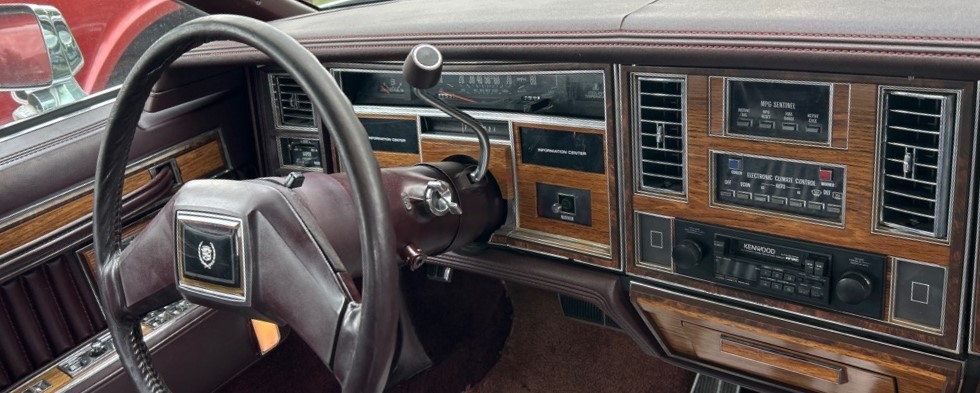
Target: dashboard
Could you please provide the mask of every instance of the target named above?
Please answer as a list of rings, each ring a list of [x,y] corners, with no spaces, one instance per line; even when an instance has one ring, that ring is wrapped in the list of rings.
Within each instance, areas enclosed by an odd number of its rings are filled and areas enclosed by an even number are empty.
[[[488,65],[452,64],[432,92],[484,122],[491,136],[490,170],[510,208],[507,223],[488,240],[492,245],[627,274],[635,305],[674,355],[741,368],[740,362],[697,348],[697,340],[711,340],[690,332],[690,321],[663,316],[667,299],[683,294],[704,295],[813,326],[830,327],[933,353],[956,353],[963,345],[966,247],[968,210],[976,86],[968,82],[824,73],[577,63],[517,63]],[[326,63],[354,106],[383,168],[450,159],[472,159],[479,154],[475,134],[414,96],[395,63]],[[294,170],[341,170],[329,141],[318,140],[318,121],[301,90],[275,68],[261,66],[255,74],[254,86],[271,106],[261,106],[259,134],[266,172],[281,175]],[[722,347],[747,345],[710,328]],[[936,380],[940,386],[950,382],[955,370],[939,368],[948,374]],[[678,293],[656,289],[661,285],[678,288]]]
[[[620,330],[651,356],[758,391],[831,392],[976,392],[980,383],[980,302],[977,145],[980,108],[980,36],[976,31],[977,2],[963,0],[885,7],[879,2],[810,2],[782,8],[760,0],[625,0],[613,2],[430,0],[399,0],[299,15],[271,23],[309,49],[340,86],[361,121],[380,167],[395,168],[448,160],[474,163],[481,147],[472,130],[418,98],[401,75],[402,59],[416,44],[429,43],[445,54],[444,73],[431,93],[477,119],[488,129],[490,150],[489,173],[506,203],[506,221],[488,237],[457,252],[428,257],[425,268],[461,270],[554,292],[580,309],[565,316]],[[302,172],[345,172],[324,120],[295,81],[260,52],[229,42],[212,42],[177,58],[147,101],[127,175],[125,237],[132,238],[148,224],[150,216],[186,182],[210,178],[248,179]],[[93,281],[82,279],[95,264],[90,235],[93,165],[112,97],[102,97],[95,106],[5,142],[6,161],[0,162],[9,190],[0,220],[0,280],[34,292],[18,297],[56,323],[58,314],[82,321],[83,314],[51,309],[42,289],[60,282],[92,289]],[[99,324],[17,375],[17,387],[84,385],[78,376],[120,372],[75,362],[105,364],[105,337]],[[225,336],[247,344],[236,347],[238,363],[196,359],[225,366],[231,376],[272,347],[254,346],[259,326],[178,302],[147,317],[143,331],[167,332],[205,317],[237,329],[214,325],[203,338]],[[224,374],[211,372],[207,383],[218,387]],[[43,354],[45,336],[29,341]]]

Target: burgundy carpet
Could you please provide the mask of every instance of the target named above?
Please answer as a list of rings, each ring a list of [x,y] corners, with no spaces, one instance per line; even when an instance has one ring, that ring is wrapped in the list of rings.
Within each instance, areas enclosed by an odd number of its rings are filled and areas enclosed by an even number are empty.
[[[528,287],[510,286],[509,291],[514,307],[514,326],[500,361],[482,381],[467,392],[474,393],[521,392],[555,392],[570,393],[619,392],[680,393],[689,391],[694,378],[693,373],[662,362],[646,354],[626,335],[613,330],[567,319],[562,316],[557,295]]]
[[[506,295],[499,281],[457,271],[451,285],[432,282],[417,274],[406,275],[402,282],[420,338],[436,366],[389,390],[394,393],[427,392],[438,393],[583,392],[646,392],[679,393],[688,391],[695,375],[646,355],[625,335],[620,332],[567,319],[562,316],[556,294],[521,286],[509,286]],[[221,392],[340,392],[337,381],[297,336],[291,336],[269,355],[222,388]]]
[[[429,281],[423,274],[403,274],[402,286],[419,336],[435,366],[389,390],[393,393],[424,392],[441,393],[458,393],[482,379],[498,359],[511,327],[511,306],[500,281],[458,271],[450,284]],[[219,390],[225,393],[291,392],[305,392],[340,393],[340,387],[335,378],[303,341],[297,335],[292,335],[264,358]]]

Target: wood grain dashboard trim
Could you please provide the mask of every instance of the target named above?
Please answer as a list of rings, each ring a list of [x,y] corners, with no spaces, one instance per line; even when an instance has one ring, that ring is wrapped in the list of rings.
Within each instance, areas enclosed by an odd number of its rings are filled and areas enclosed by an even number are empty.
[[[592,236],[586,239],[575,231],[566,230],[556,234],[552,226],[522,227],[521,206],[536,201],[528,199],[517,182],[500,180],[503,196],[512,200],[515,219],[507,223],[491,237],[490,243],[527,251],[544,254],[617,271],[623,269],[620,254],[621,241],[620,232],[619,166],[615,114],[616,100],[614,82],[614,66],[607,64],[569,63],[521,63],[488,67],[484,64],[461,64],[447,65],[447,72],[475,72],[564,73],[589,72],[602,73],[605,92],[605,116],[602,120],[482,110],[465,110],[480,120],[507,122],[510,126],[511,142],[492,141],[493,156],[497,157],[501,148],[509,149],[504,155],[512,158],[510,163],[499,161],[493,157],[491,161],[491,173],[499,177],[498,172],[511,166],[510,176],[520,178],[525,176],[516,152],[520,146],[515,134],[518,125],[549,129],[590,129],[604,134],[605,171],[602,190],[609,202],[604,204],[601,213],[608,216],[608,229],[603,229],[600,236]],[[354,105],[355,112],[361,117],[376,116],[447,117],[442,112],[433,108],[374,105]],[[462,152],[471,152],[475,142],[454,139],[455,153],[438,144],[446,141],[439,136],[420,133],[420,154],[425,162]],[[394,66],[384,64],[350,63],[325,64],[330,70],[399,72]],[[554,175],[549,167],[538,167],[535,176]],[[393,164],[407,163],[408,155],[386,162]],[[571,177],[581,177],[586,172],[568,171]],[[530,222],[539,221],[560,223],[556,220],[531,218]],[[593,178],[579,183],[598,183]],[[380,160],[389,160],[383,155],[376,154]],[[537,206],[529,205],[532,213]]]
[[[599,135],[603,137],[605,164],[604,173],[591,173],[524,163],[520,147],[515,149],[516,160],[518,210],[516,232],[529,231],[516,234],[518,238],[527,241],[541,240],[552,249],[565,248],[603,258],[599,260],[602,266],[616,267],[620,264],[613,257],[613,236],[616,221],[615,206],[615,164],[610,162],[610,157],[615,157],[612,139],[607,130],[564,126],[543,126],[536,124],[514,122],[512,131],[515,146],[521,146],[520,130],[525,127],[559,131]],[[537,183],[588,190],[591,194],[591,202],[592,226],[587,226],[541,217],[537,211]],[[583,240],[601,247],[577,247],[574,241],[559,241],[560,238]]]
[[[736,370],[755,378],[814,391],[847,392],[956,392],[964,369],[961,362],[924,354],[896,347],[762,315],[654,287],[634,283],[631,287],[631,301],[670,355]],[[748,360],[724,353],[726,338],[766,350],[750,354]],[[774,352],[796,358],[795,364],[779,363],[764,352]],[[738,349],[736,355],[745,354],[744,350]],[[729,353],[734,348],[728,344]]]
[[[411,166],[422,162],[422,148],[420,139],[419,148],[420,154],[381,151],[375,150],[374,153],[380,167],[385,168]],[[416,124],[416,135],[418,135],[418,120],[417,116],[401,115],[362,114],[361,114],[356,115],[360,119],[383,119],[411,121]]]
[[[62,228],[91,215],[94,198],[92,185],[88,184],[67,194],[42,203],[10,218],[0,225],[0,255],[6,254],[44,239]],[[179,179],[185,181],[220,173],[228,167],[218,134],[214,132],[200,138],[136,163],[128,169],[123,188],[124,196],[151,182],[151,169],[173,160]]]
[[[489,172],[497,181],[504,199],[511,200],[515,199],[515,177],[514,158],[510,144],[490,143],[490,161],[488,165]],[[478,142],[467,140],[444,140],[436,138],[422,136],[421,141],[422,162],[438,162],[457,155],[464,155],[474,158],[479,157],[480,151]]]
[[[685,203],[639,194],[635,183],[624,188],[632,192],[624,197],[624,226],[626,266],[627,274],[675,283],[702,291],[795,314],[846,325],[952,352],[962,349],[962,309],[959,305],[964,293],[964,270],[967,219],[953,223],[949,244],[873,232],[877,133],[878,85],[961,90],[954,183],[959,191],[953,201],[951,215],[967,218],[970,201],[966,191],[970,182],[974,114],[975,86],[964,82],[776,71],[730,70],[624,66],[620,80],[621,101],[630,102],[627,83],[632,72],[687,75],[689,202]],[[928,263],[948,269],[948,275],[943,332],[927,331],[896,322],[876,320],[817,309],[683,277],[638,263],[635,244],[637,212],[685,219],[783,237],[799,239]],[[721,119],[710,114],[718,111],[723,96],[718,89],[726,76],[799,80],[818,80],[837,85],[848,84],[847,139],[841,148],[819,147],[732,138],[717,135]],[[840,228],[736,208],[711,206],[709,155],[711,149],[846,165],[848,169],[845,225]],[[625,179],[634,179],[633,140],[624,137],[622,166]],[[886,294],[884,315],[891,315],[892,269],[889,265],[884,282]],[[630,105],[623,105],[620,118],[624,127],[622,135],[630,135]],[[843,105],[843,101],[839,93],[835,98],[835,105]],[[843,119],[837,119],[844,111],[835,109],[835,123]]]

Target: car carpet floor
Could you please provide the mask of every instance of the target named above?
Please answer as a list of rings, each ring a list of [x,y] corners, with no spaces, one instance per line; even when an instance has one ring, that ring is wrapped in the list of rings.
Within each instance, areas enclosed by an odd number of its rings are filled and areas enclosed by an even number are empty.
[[[435,364],[429,369],[386,391],[393,393],[425,392],[430,393],[459,393],[484,377],[497,361],[511,328],[512,308],[501,281],[457,271],[451,283],[434,282],[426,278],[422,272],[402,274],[401,286],[403,293],[410,294],[406,300],[420,339]],[[220,389],[221,393],[297,392],[340,393],[341,389],[336,379],[298,335],[291,334],[273,351]]]
[[[570,392],[687,392],[690,388],[694,374],[658,360],[645,354],[625,335],[617,331],[571,320],[562,316],[556,294],[523,286],[509,285],[506,294],[500,281],[457,271],[451,284],[428,281],[422,274],[404,274],[402,282],[403,292],[411,294],[407,299],[420,339],[436,364],[432,368],[386,391],[393,393],[423,392],[427,393]],[[220,392],[311,392],[340,393],[340,388],[334,377],[298,336],[290,335],[279,347],[222,388]]]
[[[694,373],[663,362],[646,354],[626,334],[606,328],[567,319],[562,315],[557,295],[528,287],[511,285],[508,289],[514,308],[513,328],[500,360],[484,379],[469,389],[466,393],[533,392],[591,393],[598,392],[644,392],[675,393],[688,392],[695,377]]]

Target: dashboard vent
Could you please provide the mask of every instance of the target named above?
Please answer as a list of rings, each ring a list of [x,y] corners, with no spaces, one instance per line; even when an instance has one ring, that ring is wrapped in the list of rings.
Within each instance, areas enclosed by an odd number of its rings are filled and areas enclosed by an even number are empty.
[[[294,79],[284,74],[272,74],[270,78],[271,90],[273,94],[273,101],[275,124],[277,128],[289,130],[317,131],[314,112],[310,98],[295,81]]]
[[[637,170],[639,191],[678,196],[686,195],[686,176],[685,141],[686,137],[685,114],[685,79],[676,77],[640,76],[635,79],[633,94],[634,113],[636,117],[634,127],[637,146]]]
[[[953,140],[956,93],[903,91],[883,88],[882,97],[879,196],[879,227],[893,231],[942,239],[947,238],[953,154]]]

